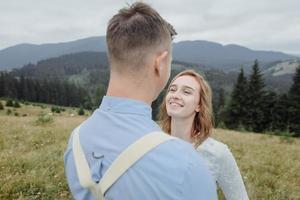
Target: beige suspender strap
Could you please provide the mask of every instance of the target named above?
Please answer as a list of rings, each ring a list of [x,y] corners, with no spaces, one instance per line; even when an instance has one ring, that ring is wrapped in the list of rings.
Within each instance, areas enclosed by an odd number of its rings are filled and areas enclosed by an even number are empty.
[[[162,132],[153,132],[146,135],[141,138],[125,149],[115,160],[111,165],[103,176],[99,184],[94,183],[92,179],[89,167],[81,147],[79,137],[79,126],[75,131],[73,138],[73,153],[78,176],[81,185],[86,188],[90,189],[96,199],[103,199],[104,194],[122,175],[124,173],[137,161],[147,153],[160,144],[166,141],[177,138],[168,135]]]
[[[82,187],[90,189],[93,195],[96,200],[102,200],[103,198],[101,190],[97,189],[98,188],[96,183],[92,180],[89,166],[81,146],[80,141],[79,134],[80,126],[76,128],[74,132],[72,145],[73,151],[73,155],[76,169],[79,181]]]
[[[175,138],[168,135],[162,132],[154,132],[146,135],[141,138],[135,142],[123,151],[116,159],[111,165],[104,175],[100,183],[102,191],[105,193],[106,189],[107,191],[113,183],[118,180],[119,177],[124,173],[137,161],[147,153],[160,144],[164,142]]]

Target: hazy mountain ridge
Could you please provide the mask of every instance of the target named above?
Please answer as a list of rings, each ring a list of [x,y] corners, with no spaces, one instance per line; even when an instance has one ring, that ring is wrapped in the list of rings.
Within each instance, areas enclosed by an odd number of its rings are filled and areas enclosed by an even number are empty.
[[[214,42],[197,40],[195,41],[182,41],[173,44],[173,56],[174,60],[190,63],[195,63],[224,70],[225,71],[237,71],[242,66],[248,68],[252,65],[254,60],[258,59],[262,67],[271,62],[293,59],[297,57],[279,52],[267,51],[257,51],[241,46],[233,44],[228,45],[224,45]],[[35,63],[40,60],[72,53],[91,51],[103,52],[106,51],[106,45],[105,36],[93,37],[68,42],[36,45],[30,44],[22,44],[7,48],[0,51],[0,69],[6,69],[19,68],[28,63]]]
[[[100,84],[107,85],[109,78],[109,70],[107,57],[105,52],[80,52],[47,59],[37,62],[37,64],[29,64],[20,69],[16,69],[11,72],[16,76],[20,76],[22,74],[27,77],[42,79],[52,79],[67,80],[83,86],[87,88]],[[237,72],[228,72],[226,73],[220,69],[210,68],[203,65],[173,60],[172,65],[172,76],[185,69],[193,69],[204,75],[209,82],[214,91],[218,91],[222,87],[226,92],[230,92],[237,76]],[[262,70],[265,78],[267,87],[278,92],[283,92],[289,89],[292,81],[293,74],[289,74],[280,76],[275,76]]]
[[[207,66],[223,69],[225,71],[235,71],[241,67],[248,68],[252,65],[254,60],[257,59],[260,63],[261,67],[271,62],[284,60],[295,59],[295,57],[280,52],[266,51],[255,51],[245,47],[237,45],[232,44],[228,45],[221,45],[221,44],[204,41],[182,41],[174,44],[174,58],[183,61],[203,64]]]
[[[41,60],[45,59],[59,56],[67,54],[82,52],[89,51],[95,51],[100,52],[106,51],[106,45],[104,37],[89,37],[91,38],[82,39],[69,42],[59,43],[42,44],[38,45],[30,44],[23,44],[17,45],[4,49],[0,51],[0,69],[6,69],[19,68],[29,63],[35,63]]]

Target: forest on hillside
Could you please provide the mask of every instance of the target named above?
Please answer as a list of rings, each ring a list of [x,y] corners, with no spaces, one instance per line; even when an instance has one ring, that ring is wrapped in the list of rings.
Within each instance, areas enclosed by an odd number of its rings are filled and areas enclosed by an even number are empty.
[[[171,78],[184,69],[193,69],[203,75],[209,83],[213,92],[213,102],[215,126],[226,127],[231,129],[244,130],[258,132],[266,132],[271,131],[277,134],[284,134],[290,136],[299,136],[299,105],[299,67],[292,84],[285,92],[280,91],[268,84],[260,69],[259,63],[256,59],[253,63],[252,71],[247,76],[242,67],[240,73],[232,72],[226,73],[219,69],[209,68],[202,65],[177,61],[173,61],[172,65]],[[66,55],[41,61],[36,64],[27,64],[23,68],[13,70],[9,72],[0,72],[0,97],[16,99],[22,101],[40,102],[65,106],[72,106],[81,107],[92,110],[96,109],[99,105],[103,96],[105,95],[109,79],[109,68],[106,54],[97,52],[84,52]],[[155,119],[160,105],[166,91],[163,91],[156,101],[152,103],[153,113]]]

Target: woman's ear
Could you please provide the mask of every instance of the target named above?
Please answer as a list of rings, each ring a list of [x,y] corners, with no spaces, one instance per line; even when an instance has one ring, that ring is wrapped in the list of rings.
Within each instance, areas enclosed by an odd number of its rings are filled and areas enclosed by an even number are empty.
[[[164,68],[165,68],[167,63],[166,60],[167,62],[168,51],[165,51],[161,53],[156,57],[155,61],[155,65],[154,66],[156,74],[159,74],[157,75],[161,76],[163,69]]]
[[[195,110],[196,112],[200,112],[200,106],[199,104]]]

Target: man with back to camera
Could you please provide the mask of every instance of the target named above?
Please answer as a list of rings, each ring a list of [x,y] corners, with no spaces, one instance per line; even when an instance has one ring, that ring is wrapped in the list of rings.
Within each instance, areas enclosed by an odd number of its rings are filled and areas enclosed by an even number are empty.
[[[151,118],[151,105],[165,86],[169,78],[172,55],[172,38],[176,33],[172,26],[165,21],[155,10],[145,3],[135,3],[127,8],[121,9],[109,22],[106,35],[110,68],[110,80],[107,93],[98,109],[86,120],[80,125],[80,143],[88,164],[92,181],[98,183],[112,163],[128,146],[149,133],[162,130]],[[191,145],[181,140],[170,140],[159,145],[146,154],[134,164],[105,192],[105,199],[128,200],[152,200],[159,199],[192,200],[197,199],[210,200],[217,199],[216,186],[202,160]],[[73,131],[64,156],[65,168],[68,184],[74,199],[94,199],[93,194],[80,184],[74,160],[72,144]]]

